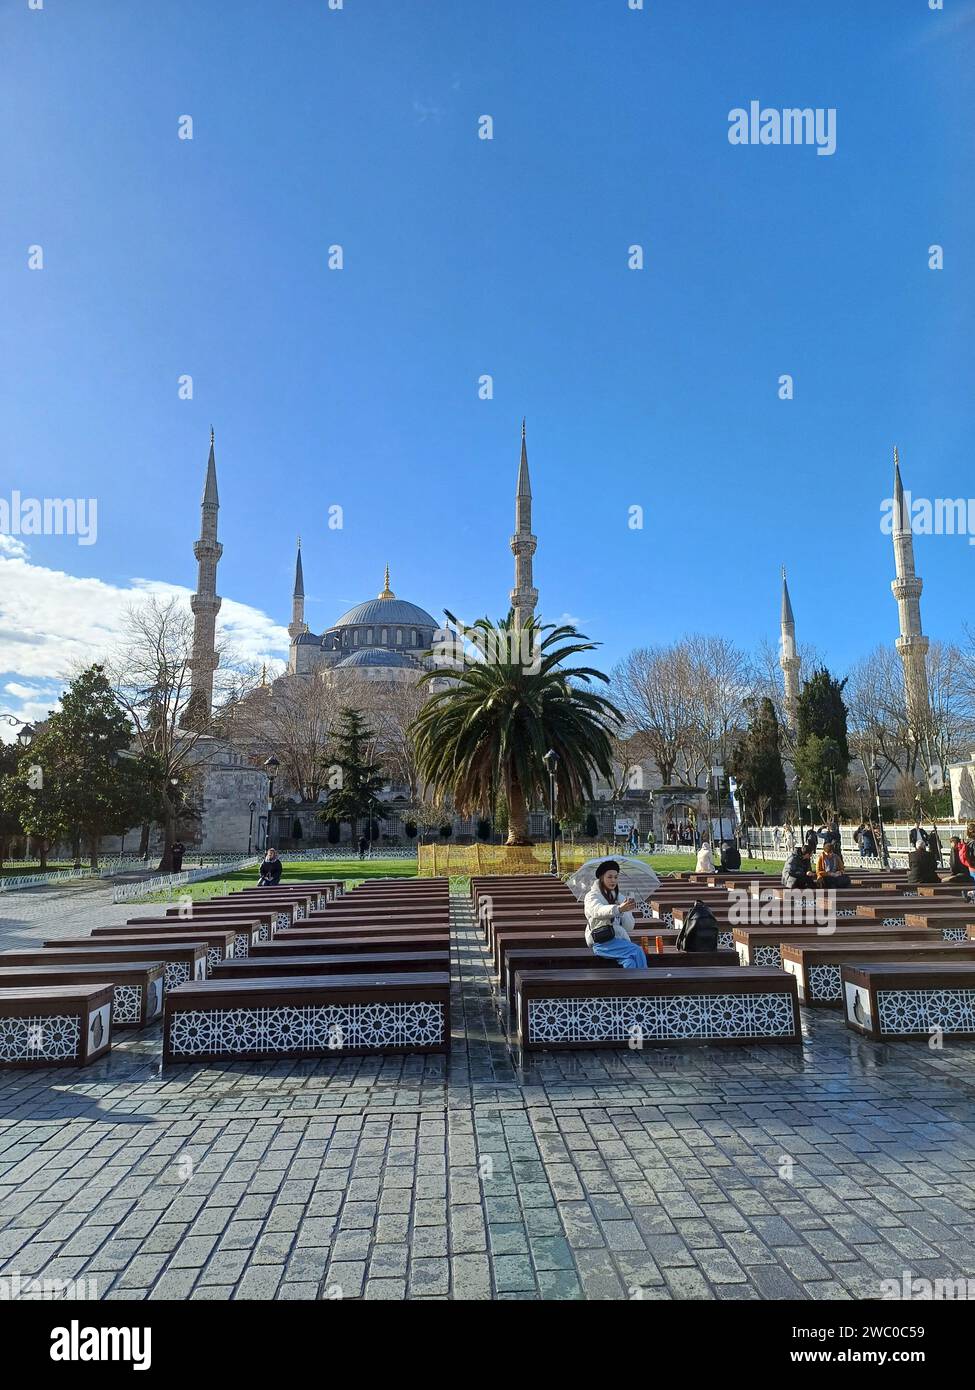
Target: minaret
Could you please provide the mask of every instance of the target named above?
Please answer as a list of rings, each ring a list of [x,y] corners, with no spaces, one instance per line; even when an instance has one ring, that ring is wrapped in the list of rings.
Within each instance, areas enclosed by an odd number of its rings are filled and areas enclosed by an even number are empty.
[[[216,592],[216,570],[223,548],[217,539],[218,498],[214,448],[214,433],[211,426],[210,447],[202,505],[200,538],[194,545],[194,554],[198,564],[197,592],[193,594],[190,601],[194,619],[192,658],[191,704],[199,707],[198,714],[205,720],[210,718],[213,698],[213,674],[218,664],[215,640],[216,617],[221,605],[221,599]]]
[[[785,567],[782,566],[781,644],[780,649],[780,665],[783,672],[785,713],[787,722],[790,727],[795,728],[799,691],[799,673],[801,660],[797,652],[795,636],[795,622],[787,584]]]
[[[516,519],[515,532],[509,543],[515,559],[515,586],[510,594],[515,629],[520,628],[533,616],[538,599],[538,591],[533,587],[532,558],[537,545],[537,539],[531,532],[532,497],[528,470],[525,421],[523,418],[520,462],[516,498]]]
[[[927,723],[930,707],[925,659],[930,640],[922,633],[919,601],[924,582],[915,574],[912,525],[909,509],[905,507],[904,491],[899,467],[898,452],[894,447],[894,505],[892,529],[896,576],[890,587],[897,602],[900,634],[895,644],[903,665],[906,708],[911,729],[918,731]]]
[[[292,642],[309,630],[304,620],[304,598],[303,575],[301,553],[301,541],[299,535],[297,545],[297,552],[295,578],[292,606],[292,620],[288,629]]]

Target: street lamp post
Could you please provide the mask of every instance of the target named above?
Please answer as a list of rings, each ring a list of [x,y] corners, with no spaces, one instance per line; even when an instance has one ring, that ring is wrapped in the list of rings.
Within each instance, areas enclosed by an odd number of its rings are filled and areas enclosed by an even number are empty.
[[[715,803],[719,821],[718,838],[719,842],[723,842],[723,815],[722,811],[720,783],[724,775],[724,768],[716,764],[712,769],[715,787]]]
[[[800,783],[797,778],[795,785],[796,801],[799,820],[799,845],[801,846],[804,841],[804,834],[803,815],[800,797]]]
[[[556,773],[558,765],[558,756],[554,750],[550,749],[542,758],[549,775],[549,804],[551,857],[550,862],[550,873],[554,876],[558,876],[558,866],[556,850],[555,810],[556,790]]]
[[[273,753],[266,761],[264,766],[269,782],[267,806],[267,813],[265,843],[265,854],[270,847],[270,831],[275,779],[280,765],[279,761]]]
[[[254,813],[258,804],[252,800],[249,804],[249,814],[248,846],[247,853],[249,857],[252,852],[252,838]]]
[[[871,767],[874,780],[875,802],[880,843],[877,847],[880,852],[881,861],[884,869],[889,869],[889,855],[881,807],[879,771],[875,759]]]

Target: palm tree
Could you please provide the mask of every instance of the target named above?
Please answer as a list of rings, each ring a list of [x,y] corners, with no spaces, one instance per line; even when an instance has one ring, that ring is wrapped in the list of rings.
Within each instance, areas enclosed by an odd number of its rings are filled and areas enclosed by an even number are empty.
[[[591,770],[611,776],[612,736],[622,715],[606,698],[586,688],[593,680],[608,682],[607,676],[591,667],[565,668],[564,661],[597,646],[571,626],[541,625],[531,620],[518,630],[511,614],[497,625],[482,617],[466,633],[483,657],[451,671],[452,685],[432,694],[412,725],[420,774],[436,797],[451,795],[460,814],[474,814],[492,805],[496,791],[502,788],[508,809],[508,846],[529,845],[528,806],[547,794],[548,777],[542,758],[550,748],[558,755],[557,807],[565,813],[592,797]],[[433,670],[423,680],[445,675],[443,670]]]

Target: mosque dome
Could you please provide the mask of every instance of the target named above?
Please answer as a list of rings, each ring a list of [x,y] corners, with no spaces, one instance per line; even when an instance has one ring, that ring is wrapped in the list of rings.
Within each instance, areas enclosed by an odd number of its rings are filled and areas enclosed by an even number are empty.
[[[369,648],[395,644],[389,638],[379,639],[379,632],[384,629],[389,633],[395,627],[412,629],[435,630],[440,626],[437,619],[420,607],[397,597],[389,588],[389,570],[386,566],[384,590],[374,599],[362,603],[349,610],[327,629],[328,633],[333,634],[347,628],[372,629],[375,633],[366,644]],[[411,636],[409,641],[415,645]]]
[[[422,664],[408,653],[376,647],[359,649],[336,663],[335,669],[345,669],[367,667],[401,667],[423,669]]]

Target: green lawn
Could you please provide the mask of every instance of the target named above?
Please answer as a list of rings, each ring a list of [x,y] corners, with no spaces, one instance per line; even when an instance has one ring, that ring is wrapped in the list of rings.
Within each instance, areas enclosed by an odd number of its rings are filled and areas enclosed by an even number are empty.
[[[350,887],[367,879],[394,877],[416,877],[417,859],[360,860],[354,857],[347,859],[289,862],[284,858],[283,883],[322,880],[344,879]],[[228,875],[224,878],[206,880],[168,891],[139,901],[176,900],[189,897],[195,900],[226,894],[257,883],[259,875],[256,866]]]
[[[284,862],[283,883],[324,879],[345,879],[349,888],[365,880],[392,877],[416,877],[418,862],[414,859],[361,860],[354,857],[340,860]],[[139,902],[174,901],[183,898],[204,899],[233,892],[257,882],[258,876],[256,868],[249,868],[219,879],[206,880],[144,899]],[[694,869],[697,856],[689,855],[639,855],[641,859],[652,865],[661,877],[671,873]],[[743,871],[781,871],[782,862],[775,860],[742,860]],[[452,875],[452,891],[469,892],[469,879]]]

